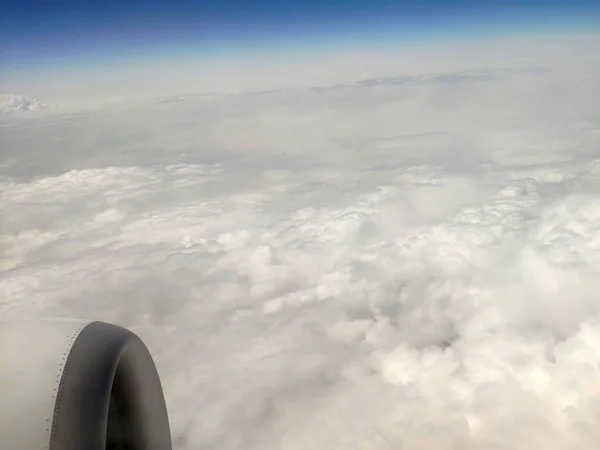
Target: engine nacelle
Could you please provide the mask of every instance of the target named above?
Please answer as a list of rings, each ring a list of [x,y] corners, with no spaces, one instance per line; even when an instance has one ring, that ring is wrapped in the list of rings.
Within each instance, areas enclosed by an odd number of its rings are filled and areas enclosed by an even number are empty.
[[[137,335],[119,326],[97,321],[65,320],[56,319],[37,321],[0,321],[0,450],[168,450],[172,448],[166,405],[157,370],[148,349]]]

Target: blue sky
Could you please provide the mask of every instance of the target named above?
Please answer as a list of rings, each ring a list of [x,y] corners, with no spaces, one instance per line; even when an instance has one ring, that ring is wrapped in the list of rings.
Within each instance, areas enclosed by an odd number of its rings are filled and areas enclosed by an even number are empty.
[[[600,3],[596,0],[472,0],[454,1],[432,0],[417,1],[367,0],[306,0],[293,2],[289,0],[218,0],[214,1],[166,0],[99,0],[85,1],[32,0],[24,3],[14,2],[4,6],[0,24],[4,71],[90,60],[117,61],[122,58],[146,58],[188,52],[205,55],[227,54],[233,56],[238,52],[269,50],[286,47],[350,46],[358,44],[408,40],[427,40],[471,36],[486,33],[525,33],[557,28],[588,29],[600,26]]]

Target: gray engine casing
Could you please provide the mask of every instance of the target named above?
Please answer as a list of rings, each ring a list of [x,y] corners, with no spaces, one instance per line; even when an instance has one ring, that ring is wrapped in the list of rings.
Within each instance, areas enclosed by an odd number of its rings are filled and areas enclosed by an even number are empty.
[[[104,322],[94,321],[51,319],[38,321],[0,321],[0,450],[172,450],[166,405],[159,377],[153,360],[147,348],[139,337],[127,329]]]

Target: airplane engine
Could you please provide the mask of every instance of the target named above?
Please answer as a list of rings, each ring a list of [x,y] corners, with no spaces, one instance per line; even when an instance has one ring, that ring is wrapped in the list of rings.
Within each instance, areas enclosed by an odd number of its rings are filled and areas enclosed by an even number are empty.
[[[106,322],[53,319],[36,321],[0,321],[0,449],[7,450],[168,450],[172,448],[166,405],[157,370],[148,349],[137,335],[126,329]]]

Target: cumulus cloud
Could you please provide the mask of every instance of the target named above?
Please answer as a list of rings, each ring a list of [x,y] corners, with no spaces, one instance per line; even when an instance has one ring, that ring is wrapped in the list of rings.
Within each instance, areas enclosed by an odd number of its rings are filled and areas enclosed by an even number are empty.
[[[17,112],[28,111],[34,112],[43,110],[49,107],[48,105],[36,99],[27,97],[22,95],[10,94],[0,94],[0,116]]]
[[[5,317],[80,316],[116,322],[139,332],[155,356],[166,392],[176,449],[269,449],[557,449],[598,449],[600,410],[600,125],[595,101],[599,86],[584,63],[565,72],[558,66],[439,73],[434,76],[384,78],[323,89],[293,89],[241,95],[193,96],[80,114],[56,114],[35,122],[4,121],[5,163],[2,169],[2,299],[0,312]]]

